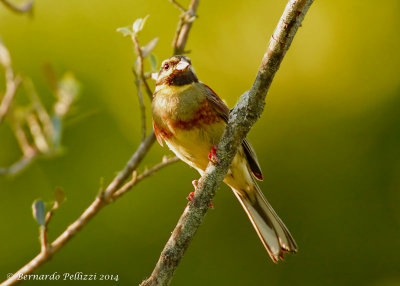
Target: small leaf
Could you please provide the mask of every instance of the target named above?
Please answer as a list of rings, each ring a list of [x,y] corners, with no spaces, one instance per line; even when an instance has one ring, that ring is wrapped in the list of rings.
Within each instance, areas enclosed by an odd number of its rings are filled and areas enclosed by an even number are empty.
[[[53,115],[51,118],[51,120],[53,127],[52,141],[53,145],[56,150],[60,148],[61,147],[61,143],[62,131],[63,123],[59,115]]]
[[[187,20],[188,23],[192,23],[197,17],[196,15],[192,16]]]
[[[9,67],[11,64],[11,58],[9,52],[2,42],[0,40],[0,64],[4,67]]]
[[[132,26],[133,33],[137,33],[139,32],[139,28],[143,20],[141,19],[143,18],[140,18],[136,19]]]
[[[119,27],[121,28],[117,28],[116,31],[122,33],[124,37],[127,36],[131,35],[133,33],[130,28],[131,27]]]
[[[142,57],[144,58],[151,53],[151,52],[155,47],[158,41],[158,39],[157,37],[155,38],[150,41],[144,46],[141,48],[142,52]]]
[[[141,47],[142,55],[142,57],[143,59],[147,57],[155,47],[158,41],[158,38],[154,38],[143,47]],[[137,58],[134,63],[135,67],[138,65],[139,61],[139,59]]]
[[[133,24],[132,28],[133,32],[134,33],[136,34],[142,30],[148,17],[150,16],[148,15],[143,18],[140,18],[136,20]]]
[[[54,198],[57,204],[60,205],[65,201],[66,195],[64,191],[61,187],[56,187],[54,193]]]
[[[155,72],[151,74],[151,78],[156,81],[158,80],[158,73]]]
[[[58,87],[56,94],[58,100],[54,106],[54,114],[62,119],[70,109],[71,105],[77,98],[79,94],[80,88],[80,84],[75,78],[73,74],[67,71],[63,76],[59,82]]]
[[[33,216],[35,219],[39,224],[39,225],[44,226],[45,224],[45,205],[43,201],[41,200],[35,200],[33,204],[32,205]]]
[[[152,52],[149,56],[149,58],[151,66],[151,70],[152,72],[156,72],[157,71],[157,67],[158,63],[157,58]]]

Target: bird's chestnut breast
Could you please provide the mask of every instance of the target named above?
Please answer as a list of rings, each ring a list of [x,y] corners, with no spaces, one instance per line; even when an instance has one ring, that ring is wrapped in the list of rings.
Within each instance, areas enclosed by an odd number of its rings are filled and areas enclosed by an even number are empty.
[[[180,119],[171,121],[171,126],[175,129],[189,130],[195,128],[200,128],[204,125],[209,125],[221,121],[222,119],[215,111],[210,104],[206,98],[201,102],[201,103],[198,109],[194,112],[192,117],[188,119],[184,120]]]

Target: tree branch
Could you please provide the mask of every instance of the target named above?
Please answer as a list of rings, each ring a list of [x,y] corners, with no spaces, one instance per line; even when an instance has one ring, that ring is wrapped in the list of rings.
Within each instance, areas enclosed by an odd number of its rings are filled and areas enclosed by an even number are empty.
[[[46,232],[48,224],[53,213],[54,208],[47,214],[45,226],[41,227],[40,235],[41,241],[41,252],[34,258],[19,270],[11,277],[0,285],[3,286],[14,285],[19,282],[18,275],[23,275],[30,274],[46,262],[50,260],[52,256],[68,243],[68,241],[72,238],[101,210],[106,206],[120,197],[128,191],[139,182],[145,178],[153,174],[157,171],[177,161],[176,157],[168,159],[165,159],[159,164],[139,175],[135,181],[132,180],[125,185],[120,187],[127,177],[135,170],[136,170],[141,161],[147,153],[155,139],[153,132],[140,145],[138,149],[129,161],[124,169],[109,185],[106,190],[101,192],[85,211],[81,215],[78,219],[68,226],[66,230],[55,239],[51,244],[47,244]]]
[[[46,251],[40,253],[20,269],[12,276],[2,283],[1,282],[0,286],[5,286],[14,285],[20,282],[17,275],[23,275],[30,274],[52,258],[52,256],[56,253],[64,246],[102,209],[107,205],[120,197],[140,181],[145,178],[153,174],[160,169],[179,160],[176,157],[165,160],[137,177],[136,181],[131,181],[124,185],[123,184],[136,169],[149,151],[155,140],[154,130],[140,144],[138,148],[126,165],[124,169],[115,177],[105,190],[102,190],[96,198],[81,215],[78,219],[68,226],[66,230],[54,240],[51,244],[46,247]],[[197,6],[198,0],[192,0],[190,5],[194,14]],[[180,34],[187,39],[190,30],[189,26],[183,33],[181,30]],[[178,43],[176,47],[183,50],[187,41]]]
[[[121,187],[118,191],[114,192],[112,196],[112,200],[116,200],[117,199],[123,195],[142,180],[154,174],[154,173],[172,163],[179,161],[179,160],[180,159],[175,156],[171,158],[169,158],[163,157],[163,158],[162,162],[156,165],[152,168],[149,170],[145,170],[142,174],[138,175],[134,170],[134,172],[130,181]]]
[[[287,5],[284,12],[272,37],[268,48],[263,58],[256,78],[251,89],[241,96],[240,100],[231,113],[223,136],[218,146],[217,156],[219,160],[218,166],[210,162],[204,174],[198,184],[198,188],[195,192],[193,202],[189,202],[171,236],[163,250],[155,268],[149,278],[141,283],[141,286],[168,285],[172,278],[173,274],[203,219],[215,194],[217,188],[225,176],[238,148],[253,125],[261,115],[265,104],[265,98],[275,74],[278,69],[283,58],[291,43],[296,32],[313,0],[291,0]]]
[[[173,4],[179,8],[182,12],[174,38],[172,46],[173,46],[174,52],[175,55],[179,55],[185,53],[184,49],[186,44],[189,32],[192,26],[193,21],[196,17],[196,11],[200,0],[192,0],[187,11],[184,10],[182,6],[175,1],[174,0],[170,0]]]

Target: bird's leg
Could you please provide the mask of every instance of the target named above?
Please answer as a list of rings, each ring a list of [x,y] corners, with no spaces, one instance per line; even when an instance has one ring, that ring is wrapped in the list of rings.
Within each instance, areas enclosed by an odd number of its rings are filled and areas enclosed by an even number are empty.
[[[194,202],[194,192],[192,192],[187,196],[187,200],[191,202]],[[197,191],[198,187],[198,180],[194,180],[193,179],[192,184],[194,187],[195,191]],[[212,207],[210,208],[214,209],[214,205],[211,203],[210,202],[209,207]]]
[[[194,192],[192,192],[187,196],[187,200],[192,202],[194,201],[193,196],[194,198]],[[198,180],[193,180],[192,183],[193,186],[195,191],[198,189]]]
[[[211,150],[208,156],[208,159],[214,164],[219,163],[219,158],[218,158],[216,153],[217,149],[217,145],[213,145],[211,148]]]
[[[191,202],[194,202],[194,192],[191,192],[187,197],[186,199]]]

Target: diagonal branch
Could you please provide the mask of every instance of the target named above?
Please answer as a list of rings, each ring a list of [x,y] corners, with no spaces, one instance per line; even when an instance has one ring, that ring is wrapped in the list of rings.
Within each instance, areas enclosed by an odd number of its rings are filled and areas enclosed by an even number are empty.
[[[178,265],[203,219],[215,194],[217,188],[225,176],[240,144],[255,122],[261,115],[265,104],[265,100],[268,90],[284,56],[290,45],[296,32],[313,0],[291,0],[287,5],[275,31],[259,68],[257,76],[250,91],[242,95],[240,100],[230,114],[229,121],[218,147],[217,155],[219,159],[218,166],[210,162],[203,176],[199,181],[199,187],[194,196],[194,202],[188,204],[163,250],[155,268],[148,279],[142,282],[141,286],[168,285]]]
[[[124,185],[125,182],[137,168],[143,159],[147,154],[155,141],[154,130],[141,143],[122,171],[115,177],[105,190],[100,193],[96,198],[81,215],[78,219],[74,221],[71,225],[48,246],[45,251],[40,253],[20,269],[12,276],[2,283],[1,282],[0,286],[5,286],[14,285],[20,282],[17,275],[25,275],[31,273],[48,261],[64,246],[102,209],[108,204],[121,196],[138,182],[131,181]],[[176,157],[166,160],[139,176],[137,177],[143,179],[151,175],[156,171],[177,161]],[[192,0],[190,6],[194,14],[199,0]],[[190,26],[183,32],[179,33],[187,39],[190,30]],[[181,42],[176,46],[182,50],[184,49],[186,42]]]
[[[142,142],[137,151],[132,157],[125,168],[107,188],[104,192],[101,192],[85,211],[81,215],[76,221],[69,225],[67,229],[54,240],[51,244],[47,244],[46,234],[46,230],[44,227],[41,231],[41,239],[42,251],[34,258],[7,280],[0,285],[3,286],[14,285],[19,282],[18,277],[22,275],[30,274],[43,264],[51,259],[53,255],[61,249],[71,239],[101,210],[106,206],[120,197],[128,191],[139,182],[145,178],[153,174],[157,171],[177,161],[176,157],[168,159],[165,159],[159,164],[139,175],[135,181],[131,181],[121,187],[123,181],[136,169],[143,158],[148,151],[154,141],[154,133],[148,136],[144,142]],[[50,218],[46,219],[46,227]]]
[[[170,0],[170,2],[176,6],[182,13],[185,13],[186,11],[184,7],[176,1],[174,0]]]
[[[154,173],[172,163],[179,161],[179,158],[175,157],[169,158],[164,157],[161,163],[160,163],[156,165],[152,168],[148,170],[145,170],[142,174],[138,175],[137,175],[135,171],[133,172],[132,179],[124,185],[117,191],[113,193],[112,200],[116,200],[117,199],[123,195],[133,187],[141,181],[146,178],[153,175]]]

